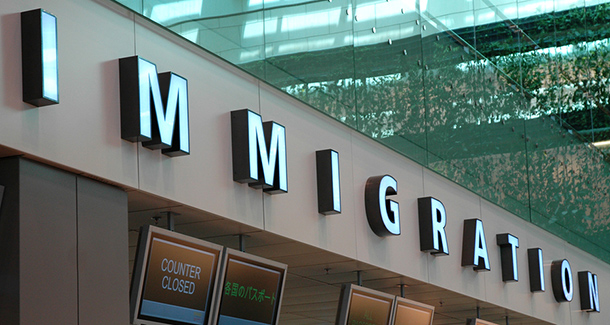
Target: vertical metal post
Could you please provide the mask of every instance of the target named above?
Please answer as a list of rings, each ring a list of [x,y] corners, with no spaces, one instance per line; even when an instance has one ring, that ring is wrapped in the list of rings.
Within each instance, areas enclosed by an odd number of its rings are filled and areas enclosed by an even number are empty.
[[[405,286],[406,285],[402,284],[400,286],[400,296],[403,298],[405,298]]]
[[[239,249],[241,252],[245,252],[245,237],[243,234],[239,234]]]
[[[166,212],[167,222],[167,226],[168,230],[173,231],[175,231],[175,228],[174,217],[170,211]]]
[[[509,325],[509,317],[507,314],[506,319],[506,325]]]
[[[362,277],[361,272],[363,271],[358,270],[357,273],[357,284],[358,286],[362,286]]]
[[[480,319],[480,308],[478,305],[476,308],[476,317]]]
[[[165,214],[165,215],[167,219],[167,229],[171,231],[175,231],[175,216],[181,215],[180,214],[170,211],[162,211],[164,212],[160,212],[160,214]]]

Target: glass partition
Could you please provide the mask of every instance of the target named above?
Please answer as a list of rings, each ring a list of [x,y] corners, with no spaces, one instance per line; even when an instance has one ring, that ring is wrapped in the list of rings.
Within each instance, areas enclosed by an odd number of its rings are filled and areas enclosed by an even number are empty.
[[[610,263],[610,223],[607,218],[610,214],[610,167],[607,155],[610,145],[610,5],[607,0],[422,0],[418,1],[400,0],[115,0],[333,118],[435,171],[520,217],[554,233]]]

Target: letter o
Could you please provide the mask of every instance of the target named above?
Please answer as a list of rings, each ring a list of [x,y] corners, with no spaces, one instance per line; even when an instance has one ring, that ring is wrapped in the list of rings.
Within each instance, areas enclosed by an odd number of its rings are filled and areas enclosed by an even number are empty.
[[[553,293],[555,298],[557,302],[568,302],[572,301],[573,297],[573,282],[571,266],[567,260],[563,259],[564,260],[557,260],[552,262],[551,267],[551,277]]]

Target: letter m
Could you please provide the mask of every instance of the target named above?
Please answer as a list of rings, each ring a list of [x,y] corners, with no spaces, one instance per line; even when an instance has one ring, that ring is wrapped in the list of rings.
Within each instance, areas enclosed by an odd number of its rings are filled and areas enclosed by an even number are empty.
[[[261,188],[269,194],[287,193],[286,135],[284,127],[272,121],[263,123],[261,116],[247,109],[231,111],[231,121],[233,164],[233,180],[240,183],[246,183],[255,188]]]
[[[171,72],[158,74],[156,65],[137,56],[124,58],[119,59],[120,85],[121,125],[121,135],[122,139],[133,142],[142,142],[144,147],[151,149],[162,149],[162,153],[169,156],[189,155],[190,151],[188,109],[188,89],[187,80]]]

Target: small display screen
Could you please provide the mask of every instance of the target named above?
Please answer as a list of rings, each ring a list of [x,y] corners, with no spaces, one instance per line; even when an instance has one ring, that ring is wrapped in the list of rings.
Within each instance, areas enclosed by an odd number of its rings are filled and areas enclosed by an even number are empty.
[[[385,325],[389,324],[393,303],[393,299],[355,290],[353,290],[348,314],[347,323],[349,325]]]
[[[274,324],[277,318],[285,269],[275,268],[260,262],[229,254],[227,259],[226,272],[225,278],[220,291],[221,299],[218,321],[218,325],[247,325]]]
[[[139,313],[139,318],[172,324],[192,324],[201,325],[205,322],[219,258],[220,252],[211,248],[159,234],[153,232],[151,241]]]
[[[396,314],[394,322],[395,325],[430,325],[432,321],[432,316],[433,310],[417,306],[407,304],[399,301],[397,305]]]

